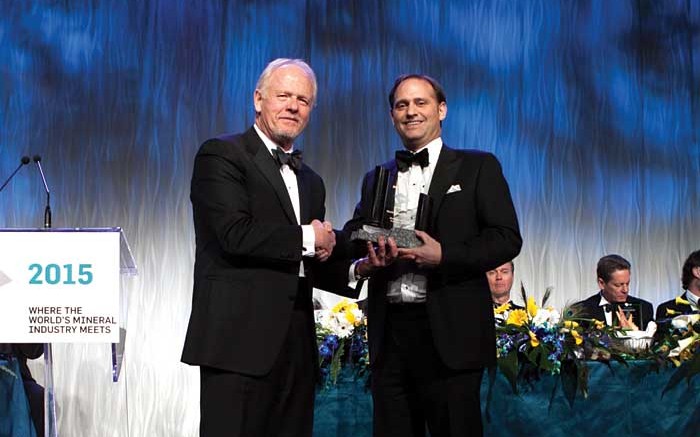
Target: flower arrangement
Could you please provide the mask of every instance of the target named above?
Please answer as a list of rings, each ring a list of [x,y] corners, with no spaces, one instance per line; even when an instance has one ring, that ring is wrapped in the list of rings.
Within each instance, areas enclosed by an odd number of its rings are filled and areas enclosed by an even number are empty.
[[[654,345],[651,350],[652,357],[661,367],[669,363],[678,369],[672,376],[664,390],[664,393],[674,387],[684,379],[689,380],[700,372],[700,313],[676,315],[669,323],[664,323],[661,329],[657,331]]]
[[[319,310],[315,311],[317,341],[319,356],[319,365],[324,386],[331,386],[336,384],[338,376],[343,365],[347,364],[354,367],[358,375],[362,375],[366,371],[369,361],[369,353],[366,336],[366,317],[356,303],[344,299],[329,310]]]
[[[518,380],[529,382],[538,379],[541,374],[560,375],[563,390],[571,405],[578,390],[585,398],[588,393],[588,370],[585,359],[604,361],[613,359],[624,362],[623,358],[611,345],[611,339],[619,329],[608,327],[601,321],[579,318],[574,308],[564,309],[564,318],[555,308],[546,305],[552,291],[551,287],[547,288],[540,305],[536,304],[534,297],[528,296],[521,283],[521,293],[527,308],[509,311],[508,303],[493,310],[501,318],[497,320],[496,337],[498,368],[509,381],[515,393],[518,392]],[[502,317],[506,311],[508,317]]]
[[[622,328],[608,326],[602,321],[580,317],[577,308],[569,306],[560,312],[547,304],[553,288],[546,290],[539,306],[533,296],[528,296],[521,283],[521,293],[527,308],[511,310],[508,303],[494,309],[497,322],[496,330],[497,366],[517,394],[519,382],[533,383],[543,374],[559,376],[563,392],[572,407],[577,391],[585,398],[588,394],[588,373],[587,360],[604,362],[617,361],[623,364],[630,359],[654,359],[660,367],[672,365],[678,369],[664,389],[664,393],[685,379],[689,380],[700,372],[700,314],[678,315],[667,323],[660,323],[651,348],[634,350],[621,346],[620,338],[628,338],[630,333]],[[367,318],[357,305],[345,299],[330,309],[317,310],[315,316],[320,368],[324,387],[334,386],[343,367],[351,367],[356,376],[364,376],[368,370]]]

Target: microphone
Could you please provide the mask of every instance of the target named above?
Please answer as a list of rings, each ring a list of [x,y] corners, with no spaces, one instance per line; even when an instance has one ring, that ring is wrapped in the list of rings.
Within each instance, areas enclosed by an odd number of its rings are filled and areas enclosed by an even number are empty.
[[[19,165],[14,171],[7,179],[0,188],[0,192],[4,190],[4,189],[12,179],[18,172],[22,167],[30,162],[30,158],[27,156],[23,156]]]
[[[45,190],[46,194],[46,205],[44,215],[44,228],[51,228],[51,219],[50,196],[50,191],[47,184],[45,176],[41,164],[41,159],[40,155],[33,155],[33,161],[35,162],[40,173]]]

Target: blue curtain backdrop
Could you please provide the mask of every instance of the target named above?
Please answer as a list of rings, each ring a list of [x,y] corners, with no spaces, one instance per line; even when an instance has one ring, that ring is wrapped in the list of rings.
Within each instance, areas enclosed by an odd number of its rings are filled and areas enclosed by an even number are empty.
[[[680,265],[689,252],[700,247],[700,1],[696,0],[524,0],[520,1],[456,0],[439,2],[415,0],[197,1],[176,0],[118,1],[0,1],[0,179],[10,174],[22,155],[41,154],[52,193],[55,227],[124,226],[139,264],[140,276],[130,282],[126,377],[118,384],[110,384],[107,346],[65,345],[56,347],[56,380],[61,433],[78,436],[195,436],[198,419],[198,372],[178,363],[190,306],[194,243],[188,194],[193,157],[200,143],[215,134],[246,129],[253,122],[252,95],[258,74],[276,56],[308,59],[319,79],[319,98],[309,127],[299,141],[308,162],[326,179],[328,218],[339,226],[350,217],[364,172],[389,158],[400,145],[389,119],[386,94],[397,74],[422,71],[439,79],[446,89],[449,110],[442,138],[452,147],[481,149],[495,153],[503,164],[521,222],[524,244],[515,274],[535,296],[552,284],[556,306],[588,296],[596,289],[594,267],[599,256],[618,252],[633,263],[632,293],[657,303],[680,293]],[[41,227],[44,195],[36,169],[26,166],[0,195],[0,227]]]

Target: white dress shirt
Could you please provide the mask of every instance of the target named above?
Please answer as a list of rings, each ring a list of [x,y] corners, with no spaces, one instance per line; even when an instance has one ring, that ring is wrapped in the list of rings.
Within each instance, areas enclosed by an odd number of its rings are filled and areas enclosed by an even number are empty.
[[[423,168],[417,165],[412,165],[406,172],[398,172],[395,189],[393,223],[393,228],[414,229],[419,199],[420,194],[428,193],[433,174],[442,146],[442,138],[437,138],[415,152],[420,152],[424,149],[428,149],[429,159],[429,165]],[[388,283],[387,300],[392,303],[418,303],[425,302],[427,289],[427,276],[415,269],[415,263],[398,260],[398,267],[402,273],[399,278]]]
[[[431,181],[443,144],[442,139],[438,137],[413,153],[421,152],[424,148],[428,150],[429,158],[429,166],[422,168],[417,165],[412,165],[406,172],[398,172],[395,190],[393,217],[393,227],[407,229],[414,229],[419,198],[421,193],[428,194]],[[388,283],[387,298],[390,303],[420,303],[425,302],[427,289],[427,275],[418,272],[413,262],[397,260],[398,268],[403,272],[397,280]],[[355,273],[356,266],[358,260],[350,266],[348,286],[355,289],[360,279]],[[365,293],[366,282],[363,282],[361,293]]]
[[[604,307],[604,312],[606,320],[606,325],[608,326],[612,326],[613,324],[613,316],[611,307],[612,307],[611,303],[604,297],[602,293],[600,293],[600,299],[599,306]],[[608,308],[607,312],[606,308]]]
[[[289,195],[294,211],[297,223],[300,224],[300,202],[298,184],[296,173],[286,164],[280,167],[280,171]],[[311,257],[315,255],[315,234],[311,225],[301,225],[302,233],[302,256],[309,256]],[[254,128],[260,138],[268,149],[273,157],[272,151],[277,149],[279,146],[270,139],[254,123]],[[300,264],[300,271],[299,276],[304,277],[303,260]],[[288,152],[290,154],[293,150],[293,146]]]

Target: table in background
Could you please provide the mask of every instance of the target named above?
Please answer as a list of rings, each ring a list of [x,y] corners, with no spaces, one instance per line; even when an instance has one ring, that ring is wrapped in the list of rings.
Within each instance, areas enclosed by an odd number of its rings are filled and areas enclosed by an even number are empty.
[[[589,395],[587,399],[577,396],[571,409],[559,386],[550,405],[550,399],[556,378],[547,376],[529,386],[520,386],[520,395],[515,395],[506,379],[499,373],[494,384],[490,410],[491,423],[484,419],[484,435],[489,436],[616,436],[650,436],[700,437],[700,375],[691,380],[690,386],[684,381],[661,397],[661,393],[675,369],[654,371],[650,362],[632,361],[626,366],[616,363],[612,363],[612,369],[598,362],[589,362]],[[348,375],[341,375],[337,387],[319,393],[316,400],[314,437],[371,437],[371,400],[369,392],[365,390],[365,379],[357,380]],[[484,407],[489,382],[485,374],[482,384],[482,403]]]

